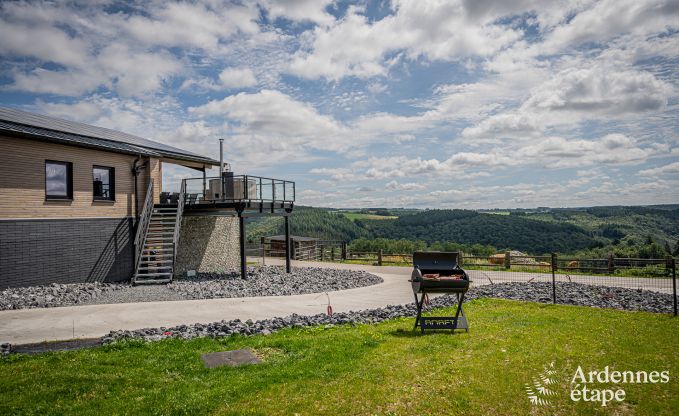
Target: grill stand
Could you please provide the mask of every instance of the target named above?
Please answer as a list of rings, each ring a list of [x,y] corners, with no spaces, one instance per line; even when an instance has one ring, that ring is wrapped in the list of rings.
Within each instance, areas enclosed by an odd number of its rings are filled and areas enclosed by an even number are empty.
[[[457,329],[463,329],[468,333],[468,326],[462,305],[464,298],[464,293],[456,293],[458,303],[457,304],[456,312],[454,317],[422,317],[422,309],[426,295],[431,292],[424,290],[420,292],[420,297],[418,300],[418,292],[414,293],[417,309],[417,314],[414,329],[415,331],[419,325],[422,333],[424,333],[425,329],[451,329],[453,333]]]

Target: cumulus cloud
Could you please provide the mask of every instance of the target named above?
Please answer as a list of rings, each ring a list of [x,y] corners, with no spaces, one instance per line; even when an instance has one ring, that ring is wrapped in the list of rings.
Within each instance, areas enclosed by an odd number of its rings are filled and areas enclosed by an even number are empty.
[[[396,0],[391,3],[394,13],[372,23],[363,13],[361,8],[351,7],[344,18],[327,27],[317,27],[306,39],[305,50],[298,52],[290,66],[290,73],[312,79],[323,77],[334,81],[349,75],[364,78],[385,74],[390,63],[385,61],[386,54],[402,52],[408,59],[414,60],[421,56],[431,60],[449,60],[470,55],[486,56],[519,39],[520,34],[512,28],[495,22],[497,16],[481,14],[470,16],[461,1],[431,1],[426,3],[410,0]]]
[[[654,168],[647,169],[639,171],[639,175],[644,176],[653,176],[651,177],[666,175],[675,175],[679,174],[679,162],[676,162]]]
[[[226,68],[219,75],[219,79],[222,85],[227,88],[238,88],[251,87],[257,85],[257,80],[253,72],[248,68]]]
[[[642,113],[661,110],[666,106],[671,88],[650,73],[636,70],[617,70],[613,68],[602,66],[596,66],[591,68],[569,68],[559,73],[551,80],[534,89],[524,105],[525,111],[582,112],[590,114],[595,113],[617,116],[633,113]]]
[[[328,25],[336,19],[325,10],[332,4],[333,0],[264,0],[262,6],[269,12],[269,18],[273,20],[279,18],[283,18],[295,21],[309,21],[324,25]]]
[[[396,181],[390,181],[385,185],[386,189],[391,190],[400,191],[404,191],[421,190],[426,188],[424,185],[417,183],[412,182],[408,183],[400,183]]]

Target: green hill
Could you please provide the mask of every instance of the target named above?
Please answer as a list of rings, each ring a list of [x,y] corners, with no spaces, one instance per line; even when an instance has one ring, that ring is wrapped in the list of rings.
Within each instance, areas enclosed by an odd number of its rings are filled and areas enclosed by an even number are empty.
[[[661,258],[670,253],[679,254],[679,209],[671,206],[645,207],[624,206],[556,209],[545,208],[535,211],[521,209],[498,212],[480,212],[469,210],[388,210],[392,217],[385,216],[373,220],[371,215],[351,215],[331,209],[297,206],[291,218],[291,234],[335,240],[354,241],[366,250],[372,251],[376,247],[387,249],[403,246],[406,240],[419,246],[426,244],[432,249],[478,245],[473,251],[486,252],[493,248],[519,250],[535,255],[554,252],[584,256],[604,257],[611,253],[619,257]],[[248,222],[247,237],[249,242],[259,241],[259,237],[284,233],[283,219],[278,217],[265,217]]]
[[[296,206],[290,219],[290,231],[292,235],[315,237],[328,240],[335,240],[350,241],[363,237],[370,237],[369,232],[344,215],[324,208],[317,208],[301,206]],[[258,242],[262,236],[279,235],[284,233],[284,219],[280,217],[263,217],[248,222],[246,229],[246,237],[248,242]]]
[[[571,224],[560,224],[534,220],[521,216],[485,214],[467,210],[429,210],[390,221],[363,221],[364,226],[376,237],[395,239],[404,239],[423,240],[430,244],[436,241],[489,245],[502,249],[506,248],[524,251],[535,254],[542,254],[554,251],[563,253],[592,248],[600,244],[583,229]]]

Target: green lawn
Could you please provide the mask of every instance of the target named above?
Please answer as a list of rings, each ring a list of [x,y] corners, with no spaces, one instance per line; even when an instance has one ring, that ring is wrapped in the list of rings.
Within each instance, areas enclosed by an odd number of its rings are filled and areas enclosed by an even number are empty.
[[[392,216],[380,215],[361,213],[349,212],[345,212],[342,214],[349,219],[353,221],[357,219],[362,220],[380,220],[397,219],[399,216]]]
[[[0,414],[262,414],[343,415],[398,414],[409,415],[442,414],[544,415],[553,414],[623,414],[670,415],[679,413],[679,336],[679,319],[665,315],[479,298],[466,307],[471,327],[470,333],[432,333],[422,336],[410,330],[414,319],[402,319],[371,325],[286,330],[269,336],[200,339],[191,341],[171,340],[146,344],[138,342],[86,350],[0,359]],[[626,401],[603,408],[595,404],[572,403],[568,395],[568,381],[579,364],[586,371],[597,369],[671,371],[669,384],[625,384]],[[205,369],[200,360],[200,353],[248,347],[266,358],[264,364],[233,368]],[[530,405],[523,386],[553,361],[560,381],[554,388],[558,393],[547,407]]]

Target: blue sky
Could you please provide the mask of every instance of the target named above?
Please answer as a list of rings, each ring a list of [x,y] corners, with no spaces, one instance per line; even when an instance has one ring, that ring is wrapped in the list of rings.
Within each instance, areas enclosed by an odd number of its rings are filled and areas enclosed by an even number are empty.
[[[560,1],[483,0],[413,1],[402,0],[358,2],[313,0],[109,2],[103,1],[7,2],[0,3],[0,104],[121,130],[218,158],[218,138],[225,138],[225,158],[237,172],[296,180],[298,203],[317,206],[354,207],[484,208],[679,203],[679,99],[679,4],[676,0]],[[193,172],[165,164],[165,182],[168,188]]]

